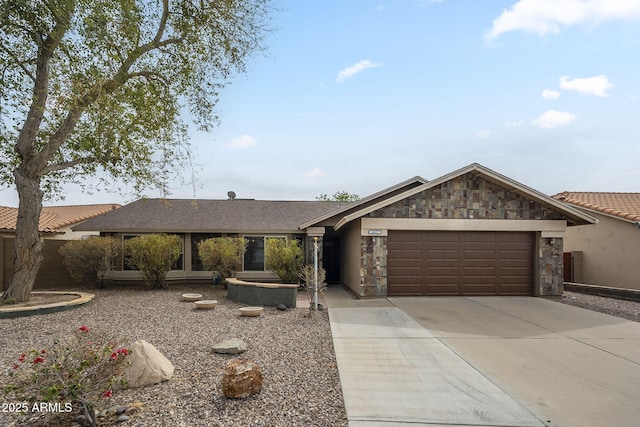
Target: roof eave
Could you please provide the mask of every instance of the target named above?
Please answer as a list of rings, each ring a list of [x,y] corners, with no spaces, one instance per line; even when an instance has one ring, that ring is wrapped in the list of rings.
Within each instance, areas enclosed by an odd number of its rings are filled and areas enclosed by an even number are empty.
[[[391,197],[380,202],[346,216],[339,220],[333,228],[337,231],[349,222],[353,220],[376,210],[418,193],[429,189],[462,175],[475,171],[497,182],[501,185],[516,191],[540,202],[554,207],[568,216],[578,220],[575,225],[597,224],[597,219],[576,209],[564,203],[560,202],[529,187],[496,172],[477,163],[472,164],[428,182],[422,185]],[[581,219],[582,224],[579,224]]]
[[[306,222],[297,227],[301,230],[308,228],[328,219],[336,216],[343,212],[356,208],[380,197],[398,190],[398,189],[416,182],[425,183],[429,181],[417,175],[409,179],[363,198],[357,201],[345,204],[345,205]]]

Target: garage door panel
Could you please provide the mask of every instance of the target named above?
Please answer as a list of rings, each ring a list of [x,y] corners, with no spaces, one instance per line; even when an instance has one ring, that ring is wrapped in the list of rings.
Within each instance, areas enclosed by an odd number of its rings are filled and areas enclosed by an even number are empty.
[[[426,267],[426,275],[431,278],[442,277],[453,277],[458,275],[459,266],[455,266],[447,267]]]
[[[390,231],[388,243],[388,295],[531,295],[533,270],[532,264],[533,254],[533,233],[488,232],[412,231]]]
[[[462,271],[465,281],[473,279],[477,277],[481,277],[485,278],[487,277],[494,278],[497,272],[496,268],[492,267],[464,267]]]
[[[495,251],[489,251],[482,249],[478,249],[474,250],[463,250],[463,258],[466,260],[496,260],[496,255]]]
[[[498,255],[499,259],[508,260],[523,260],[529,262],[530,260],[531,250],[522,250],[518,249],[520,250],[500,251]]]
[[[457,236],[453,236],[451,232],[415,232],[421,235],[421,240],[426,241],[432,243],[453,243],[457,244],[459,240]]]
[[[434,259],[445,260],[450,260],[457,261],[459,258],[459,249],[440,249],[434,248],[436,249],[426,249],[423,253],[425,259],[429,259],[436,260]]]
[[[479,244],[494,243],[496,242],[496,235],[493,233],[487,233],[461,232],[460,235],[459,241],[466,243],[472,244],[477,243]]]

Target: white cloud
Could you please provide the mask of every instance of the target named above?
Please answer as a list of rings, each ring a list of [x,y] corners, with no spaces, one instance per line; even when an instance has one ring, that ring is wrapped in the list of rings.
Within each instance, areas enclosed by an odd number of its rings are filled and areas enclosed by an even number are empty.
[[[320,168],[318,167],[314,167],[312,170],[305,173],[305,176],[310,177],[321,177],[326,175],[326,172]]]
[[[505,122],[505,126],[508,127],[517,127],[522,126],[525,122],[525,120],[516,120],[518,121],[509,122]]]
[[[486,139],[490,137],[491,136],[491,132],[492,131],[484,129],[486,130],[481,130],[477,132],[476,133],[477,138],[480,139]]]
[[[358,73],[369,68],[377,68],[380,64],[373,62],[369,60],[364,60],[345,68],[339,72],[336,81],[340,83]]]
[[[605,97],[609,95],[605,92],[614,86],[605,75],[594,76],[596,77],[584,78],[578,78],[570,80],[568,76],[562,76],[560,79],[560,88],[564,90],[570,90],[601,97]]]
[[[569,124],[577,118],[573,113],[550,110],[540,115],[537,119],[532,120],[532,124],[538,127],[543,128],[549,129]]]
[[[544,89],[541,95],[544,99],[551,100],[557,99],[559,98],[561,94],[560,92],[548,89]]]
[[[621,20],[631,21],[640,19],[640,3],[636,0],[520,0],[510,8],[503,11],[501,15],[493,21],[491,29],[484,35],[488,39],[493,39],[507,32],[520,30],[535,33],[542,35],[550,33],[559,33],[561,26],[568,26],[583,23],[588,23],[595,25],[610,21]]]
[[[225,146],[231,149],[245,149],[250,147],[256,145],[257,141],[256,138],[248,134],[246,134],[241,136],[234,139]]]

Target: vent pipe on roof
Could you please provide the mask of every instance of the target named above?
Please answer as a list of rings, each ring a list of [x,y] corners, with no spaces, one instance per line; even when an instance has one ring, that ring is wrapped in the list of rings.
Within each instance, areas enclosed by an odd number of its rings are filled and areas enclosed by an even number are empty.
[[[236,193],[233,191],[228,191],[228,193],[227,194],[229,199],[227,200],[235,200],[236,196]]]

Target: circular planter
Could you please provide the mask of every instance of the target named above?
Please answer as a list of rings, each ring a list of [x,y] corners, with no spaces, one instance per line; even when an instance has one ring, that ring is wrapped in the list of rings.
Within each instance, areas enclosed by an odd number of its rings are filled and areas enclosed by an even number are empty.
[[[218,302],[217,300],[201,300],[199,301],[195,301],[196,308],[201,309],[214,309]]]
[[[240,313],[242,316],[251,317],[256,317],[261,315],[263,311],[263,307],[241,307],[243,308],[239,308]]]
[[[202,294],[188,293],[182,295],[182,300],[185,301],[190,302],[194,302],[199,300],[202,298]]]

